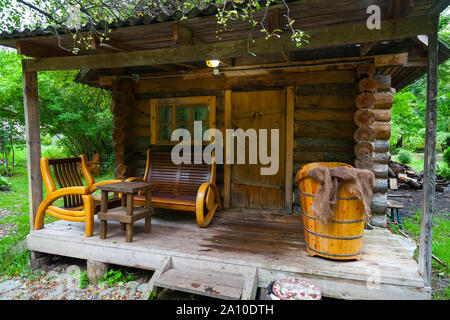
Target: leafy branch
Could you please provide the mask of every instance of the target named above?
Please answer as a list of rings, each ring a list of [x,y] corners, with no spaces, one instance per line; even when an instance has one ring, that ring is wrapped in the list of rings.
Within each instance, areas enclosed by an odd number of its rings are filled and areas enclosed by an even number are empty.
[[[145,15],[155,17],[162,13],[170,15],[176,12],[181,13],[181,21],[186,20],[189,12],[194,8],[205,8],[211,4],[217,5],[218,11],[216,15],[218,27],[216,31],[218,40],[224,31],[230,30],[233,21],[239,20],[248,22],[250,26],[250,31],[248,36],[249,44],[255,42],[253,32],[258,28],[264,35],[265,39],[280,36],[284,29],[291,33],[291,39],[298,47],[307,42],[308,35],[299,29],[294,27],[295,22],[290,15],[290,9],[286,1],[282,0],[285,11],[283,15],[285,25],[274,28],[268,27],[269,19],[269,10],[275,0],[191,0],[187,1],[173,0],[108,0],[17,0],[17,5],[13,5],[12,1],[6,0],[6,10],[0,14],[1,18],[0,27],[10,29],[27,27],[31,28],[52,26],[58,39],[58,46],[77,55],[83,45],[88,51],[92,46],[93,41],[104,42],[109,40],[108,34],[112,31],[106,26],[111,23],[127,19],[131,16],[135,16],[139,19],[143,19]],[[73,38],[72,48],[63,48],[62,43],[61,28]],[[22,16],[30,16],[26,24]]]

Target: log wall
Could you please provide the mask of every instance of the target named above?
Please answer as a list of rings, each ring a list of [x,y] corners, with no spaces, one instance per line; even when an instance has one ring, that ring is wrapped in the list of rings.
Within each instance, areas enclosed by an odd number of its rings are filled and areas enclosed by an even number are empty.
[[[149,99],[154,98],[205,95],[216,95],[216,125],[218,129],[224,130],[224,93],[226,88],[235,91],[247,91],[285,88],[292,85],[295,93],[294,134],[294,157],[293,170],[294,176],[304,163],[319,161],[333,161],[342,162],[354,165],[355,156],[354,151],[355,144],[354,135],[357,128],[354,122],[354,116],[357,109],[355,103],[356,69],[354,67],[347,69],[304,72],[269,73],[265,75],[218,78],[204,78],[182,79],[178,78],[160,79],[146,79],[135,82],[133,90],[133,98],[127,102],[128,113],[127,124],[124,128],[126,140],[124,154],[124,162],[126,169],[126,175],[132,175],[143,176],[145,169],[146,156],[145,152],[150,144],[150,110]],[[298,186],[294,183],[293,187],[294,197],[294,213],[299,211],[299,197]],[[217,183],[220,189],[223,187],[223,166],[218,166],[217,170],[218,176]],[[382,188],[381,182],[377,182],[377,189]],[[115,119],[115,125],[121,122]],[[116,130],[122,130],[118,126]]]

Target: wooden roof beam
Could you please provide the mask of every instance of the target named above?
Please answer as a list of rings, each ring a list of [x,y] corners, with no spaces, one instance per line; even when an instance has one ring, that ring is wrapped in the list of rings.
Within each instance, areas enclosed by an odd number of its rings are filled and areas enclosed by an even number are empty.
[[[193,31],[182,25],[178,23],[174,23],[176,24],[173,24],[173,39],[177,45],[190,45],[203,43],[202,41],[195,37]]]
[[[415,0],[395,0],[397,1],[393,1],[393,18],[398,18],[407,17],[412,10],[414,9],[415,5]]]
[[[438,15],[446,8],[450,5],[450,0],[435,0],[435,1],[434,5],[425,13],[432,15]]]
[[[18,53],[29,57],[38,58],[46,58],[66,56],[73,56],[69,50],[65,50],[59,47],[41,44],[34,41],[17,40],[16,45]]]
[[[208,44],[198,44],[180,47],[93,55],[66,57],[60,57],[49,59],[25,60],[23,65],[25,69],[32,71],[81,69],[88,68],[112,68],[186,62],[213,59],[219,59],[243,56],[249,54],[248,40],[224,41]],[[338,25],[312,30],[304,30],[310,35],[309,44],[305,44],[298,48],[292,41],[289,34],[284,34],[279,38],[273,38],[268,40],[258,39],[250,48],[251,52],[255,54],[275,53],[285,51],[302,50],[333,47],[343,45],[399,39],[410,37],[429,32],[432,27],[432,19],[422,16],[393,20],[382,21],[382,29],[367,30],[366,23]]]
[[[101,42],[98,36],[94,34],[91,40],[91,50],[93,50],[105,53],[126,52],[131,50],[127,48],[113,40],[109,40]]]

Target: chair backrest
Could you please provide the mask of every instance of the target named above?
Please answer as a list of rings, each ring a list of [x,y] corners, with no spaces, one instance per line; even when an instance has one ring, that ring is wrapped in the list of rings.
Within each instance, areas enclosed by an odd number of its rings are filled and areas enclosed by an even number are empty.
[[[100,154],[97,154],[97,153],[93,155],[93,157],[92,161],[98,164],[100,163]]]
[[[161,151],[150,152],[149,150],[147,157],[147,168],[145,178],[144,176],[145,181],[158,185],[158,188],[154,191],[157,193],[168,193],[174,195],[189,195],[196,194],[201,184],[205,182],[209,182],[214,179],[212,165],[204,164],[181,164],[177,165],[172,162],[171,157],[171,152]]]
[[[45,186],[48,194],[56,190],[56,185],[54,181],[55,179],[60,189],[62,188],[81,186],[89,186],[93,184],[94,180],[89,172],[85,167],[85,160],[83,155],[75,158],[52,159],[42,158],[41,161],[41,169]],[[64,207],[67,208],[72,208],[80,206],[83,204],[81,195],[69,195],[63,197]],[[81,168],[86,184],[84,184],[79,172],[79,168]]]

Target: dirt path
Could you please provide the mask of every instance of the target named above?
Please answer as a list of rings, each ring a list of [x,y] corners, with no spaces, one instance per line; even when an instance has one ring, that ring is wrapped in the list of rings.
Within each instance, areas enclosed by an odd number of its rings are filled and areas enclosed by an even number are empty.
[[[394,200],[401,203],[406,207],[400,211],[400,215],[403,217],[414,215],[416,214],[417,210],[421,210],[423,194],[423,190],[390,190],[388,194],[388,199]],[[450,190],[447,189],[445,192],[436,192],[435,197],[435,214],[441,216],[448,218],[450,217]],[[396,197],[390,197],[390,195],[394,195]]]

